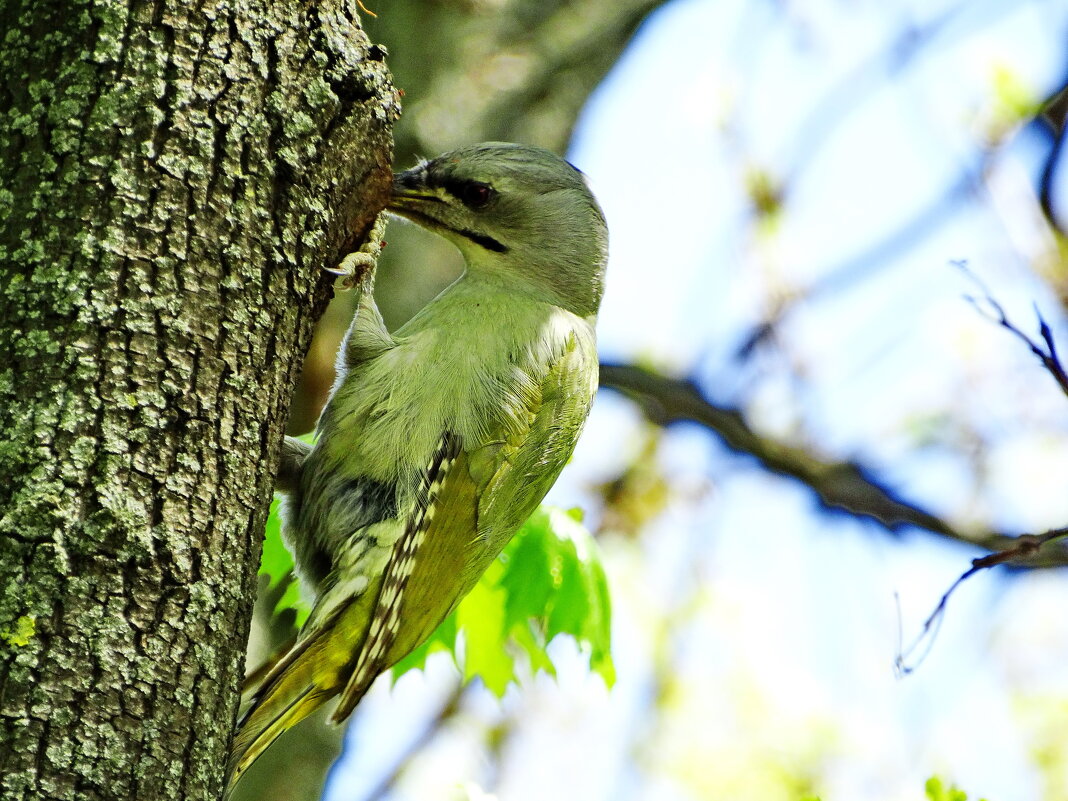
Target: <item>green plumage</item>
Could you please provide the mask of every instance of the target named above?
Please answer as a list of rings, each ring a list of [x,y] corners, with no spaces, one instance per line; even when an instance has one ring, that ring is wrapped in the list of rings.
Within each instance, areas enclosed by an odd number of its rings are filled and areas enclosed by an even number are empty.
[[[467,272],[393,336],[386,331],[372,299],[365,295],[340,356],[338,381],[320,420],[317,444],[309,451],[292,445],[283,464],[284,531],[301,575],[316,593],[315,607],[297,642],[264,679],[243,719],[231,752],[231,783],[283,732],[336,694],[342,697],[333,719],[344,720],[377,676],[419,646],[467,593],[544,496],[571,455],[597,386],[597,363],[593,325],[600,298],[607,239],[603,217],[579,172],[555,155],[537,148],[491,143],[455,151],[396,176],[390,209],[453,240],[466,257]]]

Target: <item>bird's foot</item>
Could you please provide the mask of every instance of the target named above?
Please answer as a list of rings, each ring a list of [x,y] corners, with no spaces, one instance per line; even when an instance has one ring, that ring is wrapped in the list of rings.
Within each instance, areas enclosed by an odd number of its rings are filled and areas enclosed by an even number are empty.
[[[341,277],[341,289],[350,289],[362,283],[374,270],[377,265],[377,261],[386,243],[382,237],[385,225],[385,214],[379,216],[363,245],[357,250],[346,255],[334,268],[325,268],[330,272]]]

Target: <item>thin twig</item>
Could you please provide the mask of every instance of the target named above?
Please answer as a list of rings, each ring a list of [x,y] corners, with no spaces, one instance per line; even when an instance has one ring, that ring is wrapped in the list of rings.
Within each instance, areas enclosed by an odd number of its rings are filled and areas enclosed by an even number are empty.
[[[949,598],[962,583],[980,571],[1004,564],[1025,559],[1032,556],[1047,543],[1068,537],[1068,527],[1048,531],[1040,535],[1023,535],[1017,538],[1013,547],[973,559],[971,567],[960,576],[942,596],[934,611],[927,618],[919,635],[908,649],[902,650],[899,643],[898,655],[895,659],[895,671],[899,677],[911,674],[920,666],[930,652],[933,643],[942,622]],[[925,645],[923,652],[914,662],[908,664],[909,659],[921,645]]]
[[[1068,396],[1068,374],[1059,359],[1051,330],[1035,304],[1035,313],[1039,323],[1039,329],[1045,348],[1023,332],[1010,321],[1003,307],[992,295],[982,280],[968,268],[967,261],[952,261],[952,263],[974,282],[983,293],[983,301],[993,313],[984,308],[976,297],[969,295],[964,296],[967,301],[972,304],[981,315],[1003,327],[1025,343],[1034,355],[1038,357],[1047,371],[1051,374],[1066,396]]]

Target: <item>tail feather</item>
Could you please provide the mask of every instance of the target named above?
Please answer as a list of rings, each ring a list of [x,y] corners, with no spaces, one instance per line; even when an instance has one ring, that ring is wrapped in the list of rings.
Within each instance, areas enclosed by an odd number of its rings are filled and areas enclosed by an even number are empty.
[[[241,729],[232,746],[228,764],[228,785],[232,787],[243,774],[255,761],[282,733],[313,712],[337,693],[318,690],[312,685],[300,689],[298,695],[276,711],[272,702],[279,699],[271,698],[265,706],[258,707]]]
[[[267,676],[271,675],[277,665],[288,656],[298,642],[298,638],[294,634],[262,663],[244,677],[241,687],[242,698],[253,693],[264,685]]]
[[[253,762],[284,732],[311,714],[340,691],[341,685],[334,670],[322,660],[323,641],[322,634],[298,642],[271,668],[260,688],[253,696],[232,743],[227,767],[228,787],[232,787]]]

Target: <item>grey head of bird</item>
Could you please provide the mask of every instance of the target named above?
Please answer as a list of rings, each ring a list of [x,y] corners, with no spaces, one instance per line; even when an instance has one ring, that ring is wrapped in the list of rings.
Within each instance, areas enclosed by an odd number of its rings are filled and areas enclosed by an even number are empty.
[[[607,254],[607,229],[604,216],[581,171],[555,154],[539,147],[491,142],[462,147],[395,175],[389,210],[447,238],[461,250],[470,272],[497,278],[508,285],[585,317],[595,315],[601,299]]]

